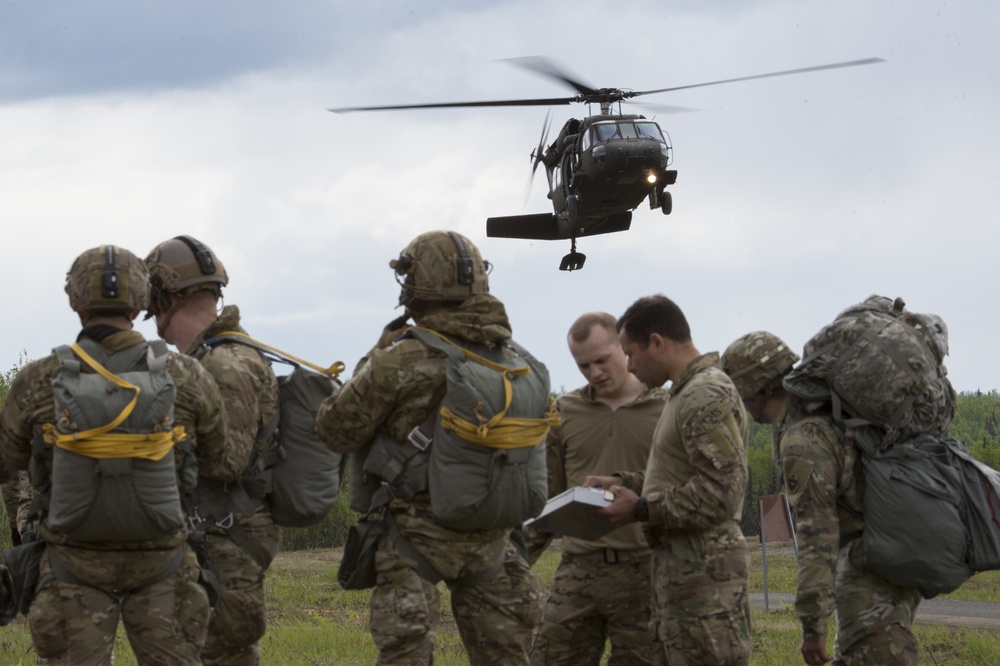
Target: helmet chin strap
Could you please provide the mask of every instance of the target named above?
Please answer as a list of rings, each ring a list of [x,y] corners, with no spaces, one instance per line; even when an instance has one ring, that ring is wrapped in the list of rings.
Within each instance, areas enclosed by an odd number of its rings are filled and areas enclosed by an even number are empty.
[[[167,294],[170,301],[170,306],[166,311],[162,311],[162,317],[157,318],[157,332],[160,337],[166,340],[166,331],[174,315],[183,307],[184,303],[188,298],[179,294]]]

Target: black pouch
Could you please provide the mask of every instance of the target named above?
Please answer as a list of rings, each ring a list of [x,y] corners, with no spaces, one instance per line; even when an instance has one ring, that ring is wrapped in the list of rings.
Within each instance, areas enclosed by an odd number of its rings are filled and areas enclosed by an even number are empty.
[[[34,597],[36,587],[39,575],[39,567],[46,545],[44,541],[34,540],[22,544],[4,553],[7,571],[3,583],[6,587],[9,575],[9,599],[5,601],[5,606],[14,612],[7,618],[8,612],[3,612],[3,617],[8,620],[2,624],[8,623],[19,613],[26,614]]]
[[[376,583],[375,556],[379,537],[386,533],[388,519],[382,511],[367,516],[352,526],[349,531],[343,551],[343,554],[338,573],[338,582],[344,590],[360,590],[372,588]]]

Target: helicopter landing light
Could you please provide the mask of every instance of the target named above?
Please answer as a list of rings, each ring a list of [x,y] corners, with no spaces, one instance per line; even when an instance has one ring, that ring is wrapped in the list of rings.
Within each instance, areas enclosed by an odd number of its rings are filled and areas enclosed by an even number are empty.
[[[649,174],[647,177],[647,181],[651,184],[655,183],[657,181],[657,177],[656,174]]]

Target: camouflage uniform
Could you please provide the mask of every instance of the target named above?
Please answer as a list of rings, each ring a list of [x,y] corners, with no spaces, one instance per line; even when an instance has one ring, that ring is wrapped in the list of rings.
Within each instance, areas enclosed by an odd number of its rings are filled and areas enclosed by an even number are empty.
[[[214,607],[202,656],[205,665],[254,666],[260,662],[259,641],[265,632],[266,626],[263,580],[266,567],[278,552],[279,532],[266,502],[259,501],[255,513],[248,516],[239,515],[236,528],[243,532],[267,558],[261,563],[232,539],[230,532],[214,525],[209,527],[206,537],[213,572],[221,586],[220,595]],[[268,362],[255,349],[237,342],[221,342],[208,347],[203,341],[225,331],[246,333],[241,327],[239,309],[230,304],[224,308],[219,317],[185,352],[198,359],[218,385],[226,413],[228,432],[226,454],[235,468],[245,471],[255,450],[256,437],[259,431],[269,426],[278,408],[277,380]]]
[[[392,500],[388,509],[401,534],[447,580],[452,580],[452,609],[471,664],[496,665],[527,664],[532,629],[540,619],[543,593],[541,582],[509,544],[509,529],[465,532],[449,529],[437,523],[430,510],[428,493],[420,493],[410,500]],[[371,442],[380,428],[401,442],[436,409],[444,397],[447,358],[414,339],[403,337],[384,349],[374,349],[340,392],[323,403],[317,419],[317,431],[333,450],[344,454],[357,451]],[[438,624],[439,598],[436,588],[418,575],[413,561],[399,553],[388,534],[380,539],[376,554],[377,583],[370,602],[370,631],[379,650],[378,664],[425,665],[433,662],[434,638]],[[503,304],[488,294],[480,292],[459,303],[430,307],[416,318],[417,324],[469,343],[495,345],[511,337],[510,326]],[[487,571],[502,557],[503,568],[491,579],[462,583],[461,578]]]
[[[5,513],[11,539],[13,545],[19,545],[21,541],[18,518],[18,512],[20,497],[20,493],[19,480],[15,474],[14,478],[0,482],[0,491],[2,491],[3,506]],[[0,465],[0,472],[3,471],[2,465]],[[0,473],[0,478],[6,474]]]
[[[653,664],[676,666],[710,664],[729,665],[748,664],[750,648],[750,619],[748,589],[749,551],[739,526],[747,478],[747,418],[735,386],[719,367],[718,355],[710,352],[692,361],[669,390],[668,403],[658,424],[645,474],[619,473],[625,486],[640,492],[647,501],[649,520],[643,525],[653,550],[653,625],[658,639]]]
[[[49,530],[44,515],[38,524],[39,535],[48,545],[42,558],[36,593],[27,617],[40,664],[110,664],[116,627],[121,618],[138,661],[143,664],[197,664],[209,611],[206,593],[198,583],[197,560],[186,544],[186,528],[152,541],[119,543],[73,542]],[[233,481],[239,472],[224,455],[225,423],[218,387],[196,361],[177,354],[168,355],[166,368],[176,387],[175,423],[183,426],[193,442],[200,472],[223,481]],[[29,364],[16,375],[0,415],[0,454],[9,469],[27,470],[33,439],[41,433],[43,424],[52,423],[55,410],[52,383],[61,367],[54,354]],[[84,327],[81,336],[97,341],[111,354],[145,342],[139,333],[107,326]],[[178,560],[181,565],[165,579],[149,584]],[[54,562],[62,566],[59,574],[53,570]],[[47,450],[47,461],[51,465],[51,450]]]
[[[566,664],[600,664],[606,641],[613,647],[608,664],[650,664],[652,650],[650,628],[650,570],[651,552],[638,524],[623,526],[594,541],[562,537],[563,553],[546,605],[544,616],[535,638],[532,651],[532,666]],[[558,398],[560,426],[550,431],[547,448],[550,497],[583,483],[586,476],[618,469],[639,469],[646,463],[654,429],[663,409],[666,391],[660,388],[648,389],[634,401],[615,410],[595,399],[593,387],[588,385]]]
[[[918,648],[911,627],[921,596],[915,589],[896,587],[880,577],[865,572],[861,534],[864,528],[862,500],[864,485],[859,451],[836,425],[828,409],[803,416],[793,398],[793,405],[779,427],[780,439],[778,453],[791,507],[795,515],[798,547],[798,580],[795,611],[802,624],[804,640],[816,640],[826,635],[828,619],[836,608],[837,628],[834,664],[845,666],[918,664]]]

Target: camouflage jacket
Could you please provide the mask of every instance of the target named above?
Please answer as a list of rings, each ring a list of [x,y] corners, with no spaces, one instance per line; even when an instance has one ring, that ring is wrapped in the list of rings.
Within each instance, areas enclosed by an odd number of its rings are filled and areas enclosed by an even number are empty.
[[[341,453],[351,453],[364,447],[373,440],[378,430],[384,427],[391,437],[403,442],[414,427],[422,424],[443,399],[445,388],[445,374],[448,364],[447,357],[404,333],[384,349],[373,349],[340,391],[323,403],[317,416],[317,431],[332,450]],[[474,296],[449,309],[437,309],[416,318],[417,325],[445,334],[460,343],[464,342],[490,346],[501,344],[512,336],[510,326],[503,304],[488,293]]]
[[[269,362],[256,349],[238,342],[225,341],[208,346],[204,342],[224,332],[247,332],[241,327],[239,309],[234,305],[228,305],[222,311],[218,319],[199,336],[185,353],[198,359],[218,385],[226,414],[228,433],[225,450],[227,464],[242,471],[247,468],[256,445],[256,437],[261,430],[270,426],[278,408],[278,395],[277,380]]]
[[[219,390],[210,376],[195,360],[176,353],[169,353],[166,368],[176,387],[174,411],[175,424],[183,426],[194,447],[200,474],[223,481],[237,480],[241,471],[231,464],[225,453],[226,424]],[[16,375],[0,414],[0,453],[9,469],[27,471],[31,453],[32,440],[42,433],[44,424],[54,422],[55,411],[52,383],[60,370],[60,364],[54,354],[29,363]],[[118,330],[98,340],[110,354],[144,342],[142,335],[132,330]],[[168,548],[181,544],[187,535],[182,531],[154,543],[132,544],[137,549]],[[44,520],[38,527],[42,538],[63,540],[47,532]],[[83,329],[80,337],[94,337],[97,327]],[[102,544],[85,544],[85,547],[100,549]],[[129,549],[128,545],[114,544],[115,549]],[[51,451],[47,451],[47,458],[51,465]]]
[[[825,412],[791,419],[787,416],[776,427],[780,435],[778,455],[790,506],[795,516],[795,526],[798,549],[798,579],[795,608],[807,640],[826,635],[827,622],[836,607],[835,586],[838,558],[841,545],[860,536],[863,529],[863,480],[859,450],[844,438],[844,431],[835,424],[831,415]]]
[[[748,420],[738,393],[731,380],[720,370],[718,353],[708,353],[693,360],[669,390],[668,399],[655,431],[653,444],[645,474],[623,474],[624,483],[634,489],[641,481],[641,493],[647,500],[649,512],[648,528],[655,534],[707,530],[740,520],[748,475],[747,454]]]
[[[583,483],[586,476],[593,474],[608,474],[617,469],[640,469],[646,464],[655,427],[663,410],[667,392],[659,387],[645,390],[636,400],[613,411],[605,404],[595,399],[592,387],[588,385],[560,396],[557,401],[561,423],[551,430],[546,445],[550,497]],[[603,549],[634,550],[648,548],[638,523],[618,529],[592,542],[563,536],[563,549],[570,554],[585,554]]]

